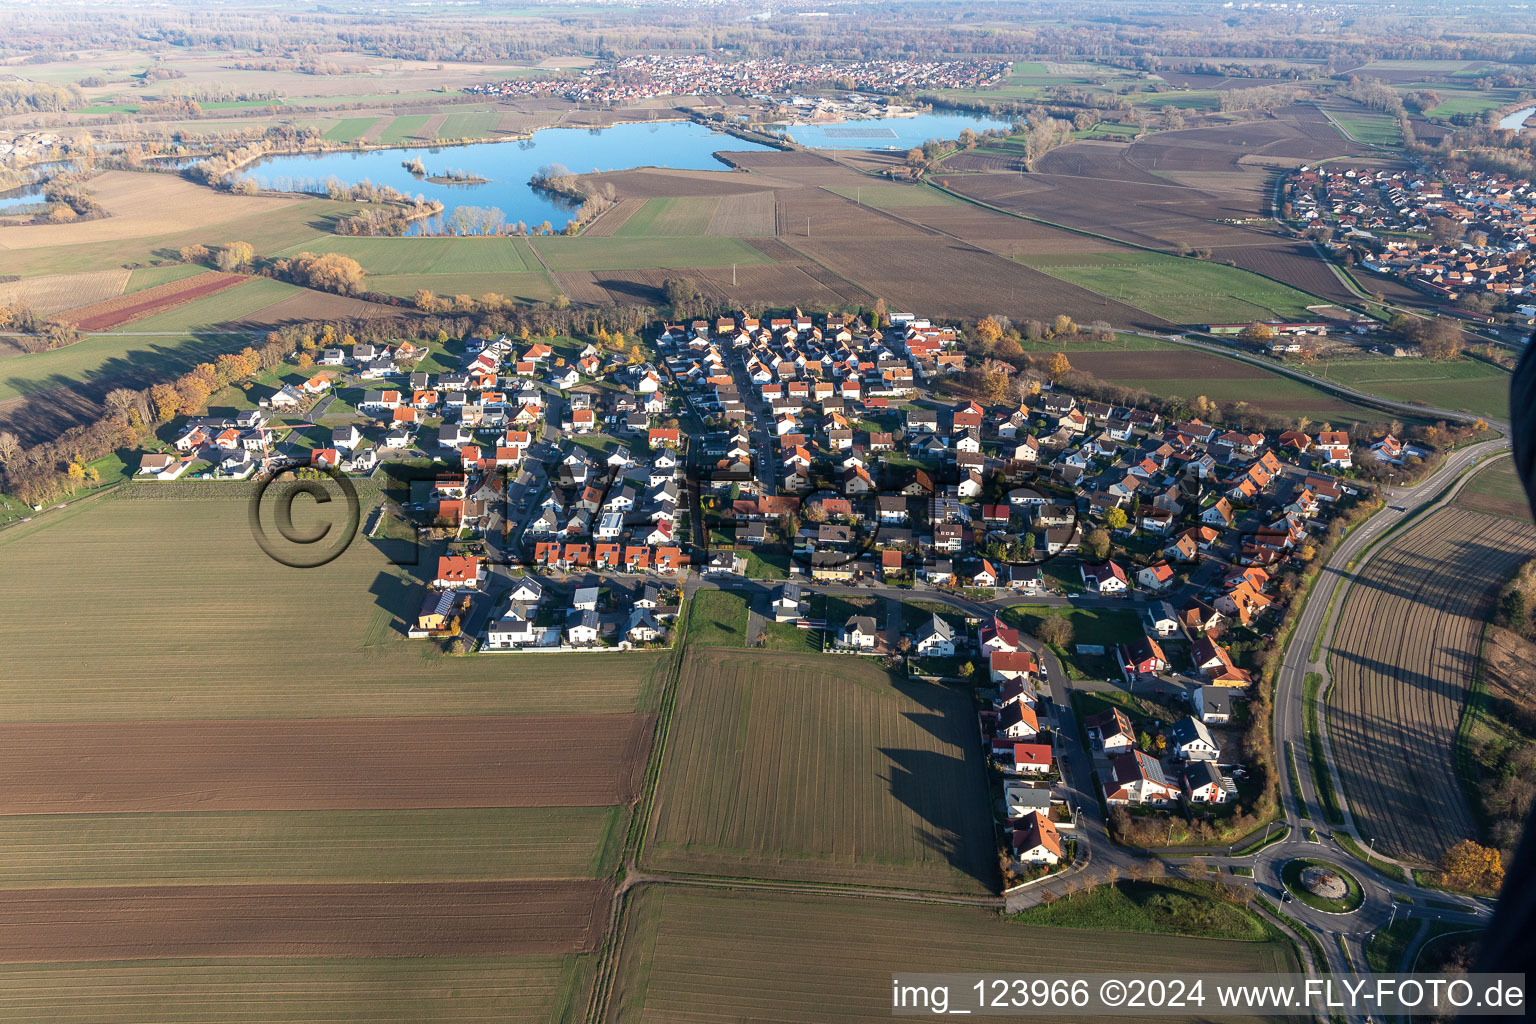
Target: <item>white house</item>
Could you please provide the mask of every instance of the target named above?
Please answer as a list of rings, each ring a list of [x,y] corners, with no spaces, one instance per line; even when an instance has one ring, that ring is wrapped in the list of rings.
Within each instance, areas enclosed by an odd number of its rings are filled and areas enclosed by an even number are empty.
[[[952,657],[955,651],[954,632],[950,624],[936,613],[917,633],[915,644],[916,651],[926,657]]]
[[[1024,817],[1012,834],[1011,843],[1015,860],[1022,864],[1034,864],[1055,865],[1060,862],[1062,854],[1060,835],[1055,826],[1044,813],[1034,811]]]
[[[1175,724],[1169,732],[1169,741],[1178,757],[1193,761],[1214,761],[1220,757],[1220,749],[1203,721],[1192,716],[1186,716]]]
[[[1192,703],[1201,720],[1209,724],[1223,724],[1231,720],[1231,707],[1230,688],[1206,685],[1200,687],[1194,691]]]
[[[877,632],[874,617],[856,615],[849,618],[839,636],[839,642],[844,646],[865,650],[874,650],[877,638]]]
[[[997,727],[998,735],[1014,740],[1031,740],[1039,734],[1039,722],[1034,708],[1022,700],[1007,704],[998,714]]]
[[[510,649],[529,645],[536,642],[538,633],[532,620],[516,614],[511,614],[500,619],[488,627],[486,637],[486,647],[490,649]]]

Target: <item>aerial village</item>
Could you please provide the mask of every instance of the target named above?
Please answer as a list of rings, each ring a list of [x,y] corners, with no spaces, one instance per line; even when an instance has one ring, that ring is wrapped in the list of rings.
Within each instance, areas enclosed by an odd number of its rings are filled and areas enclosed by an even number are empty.
[[[1011,62],[991,60],[867,60],[844,62],[804,62],[774,58],[755,58],[726,62],[701,54],[681,55],[637,55],[583,70],[573,78],[547,78],[532,76],[471,86],[466,92],[502,98],[538,96],[555,96],[581,103],[623,104],[661,96],[717,95],[772,96],[833,84],[836,88],[883,94],[925,89],[964,89],[997,86],[1011,70]]]
[[[1369,439],[1331,428],[1260,433],[1085,399],[1019,370],[1007,401],[989,407],[954,393],[968,366],[959,328],[912,315],[802,314],[758,317],[743,312],[654,328],[644,340],[529,337],[325,346],[229,417],[189,417],[138,468],[139,481],[240,480],[280,472],[410,476],[410,497],[370,516],[367,531],[394,517],[434,552],[417,573],[418,611],[402,631],[477,657],[584,651],[597,655],[671,644],[683,604],[705,590],[736,589],[752,602],[754,620],[811,632],[826,655],[879,657],[911,675],[979,689],[979,737],[1001,786],[999,842],[1016,875],[1031,879],[1068,861],[1073,816],[1062,773],[1100,780],[1096,798],[1139,817],[1231,813],[1243,803],[1242,706],[1253,688],[1255,660],[1273,637],[1296,580],[1335,518],[1364,495],[1355,460],[1400,464],[1423,454],[1390,434]],[[1080,735],[1056,728],[1066,704],[1079,711]]]
[[[1290,218],[1337,254],[1358,252],[1358,266],[1399,279],[1428,295],[1452,301],[1478,293],[1490,297],[1489,311],[1506,304],[1528,318],[1536,315],[1536,308],[1526,304],[1529,250],[1536,237],[1536,195],[1529,180],[1476,170],[1439,174],[1399,170],[1380,170],[1333,165],[1301,168],[1287,177],[1284,187]]]

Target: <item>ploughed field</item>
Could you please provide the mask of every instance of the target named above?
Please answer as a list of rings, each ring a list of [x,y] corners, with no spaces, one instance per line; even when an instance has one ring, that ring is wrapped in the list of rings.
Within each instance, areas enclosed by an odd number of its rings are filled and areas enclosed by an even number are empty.
[[[1172,976],[1194,964],[1220,965],[1221,971],[1281,973],[1300,970],[1288,941],[1247,942],[1167,935],[1152,936],[1073,929],[1033,927],[1000,919],[996,910],[824,895],[808,896],[646,886],[633,891],[628,900],[619,968],[609,1002],[608,1021],[614,1024],[725,1024],[743,1021],[883,1022],[892,1019],[892,973],[988,972],[1069,977],[1134,962],[1141,971]],[[1210,1020],[1210,1014],[1192,1014],[1187,1020]]]
[[[249,279],[241,275],[211,272],[156,286],[150,289],[72,310],[61,318],[83,331],[102,331],[170,309],[243,283]]]
[[[1355,578],[1341,610],[1328,658],[1334,684],[1326,704],[1327,726],[1336,765],[1355,820],[1378,849],[1405,860],[1434,864],[1458,840],[1477,837],[1477,827],[1456,774],[1456,736],[1475,666],[1484,621],[1496,591],[1516,564],[1536,553],[1536,532],[1527,519],[1479,512],[1474,494],[1472,508],[1457,502],[1428,516],[1380,549]]]
[[[420,581],[364,538],[324,569],[291,570],[268,560],[249,533],[242,487],[125,484],[120,494],[91,497],[0,533],[7,660],[0,706],[0,775],[8,780],[0,812],[0,1015],[12,1020],[558,1020],[582,1006],[612,907],[611,877],[655,729],[653,677],[666,656],[452,658],[402,636],[399,624],[420,599]]]
[[[986,782],[974,713],[968,698],[940,685],[899,681],[865,659],[733,652],[720,649],[693,649],[683,667],[642,865],[652,870],[984,893],[994,892],[997,882]]]

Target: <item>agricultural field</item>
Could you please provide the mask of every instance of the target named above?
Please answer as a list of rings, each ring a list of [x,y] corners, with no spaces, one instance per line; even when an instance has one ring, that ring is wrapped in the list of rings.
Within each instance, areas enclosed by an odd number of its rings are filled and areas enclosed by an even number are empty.
[[[199,336],[134,337],[123,335],[98,334],[62,348],[17,356],[0,362],[0,403],[57,389],[72,389],[100,393],[112,386],[146,387],[158,380],[173,377],[218,354],[243,346],[241,339],[211,335]]]
[[[1307,307],[1323,304],[1323,300],[1272,280],[1220,264],[1153,253],[1139,252],[1066,256],[1022,256],[1019,260],[1045,273],[1140,308],[1172,322],[1186,324],[1230,323],[1276,319],[1303,320],[1311,316]]]
[[[1396,118],[1388,114],[1366,108],[1357,104],[1340,101],[1323,107],[1337,124],[1351,137],[1362,144],[1391,148],[1400,147],[1403,141],[1401,129]]]
[[[621,237],[642,236],[660,236],[664,237],[697,236],[706,234],[721,201],[716,197],[676,197],[648,199],[640,209],[626,219],[614,234]]]
[[[84,332],[100,332],[189,303],[246,282],[250,279],[240,274],[206,272],[187,278],[181,278],[128,294],[75,309],[62,319]]]
[[[1399,859],[1432,864],[1456,841],[1477,836],[1475,823],[1455,773],[1457,729],[1467,697],[1484,620],[1498,587],[1517,563],[1536,552],[1536,530],[1527,522],[1489,515],[1453,505],[1419,522],[1384,547],[1361,569],[1341,608],[1328,655],[1334,684],[1325,704],[1328,733],[1345,793],[1363,836],[1375,840],[1376,847]]]
[[[0,531],[0,555],[7,567],[8,586],[0,600],[0,641],[11,669],[0,683],[0,722],[20,722],[376,716],[400,717],[568,713],[621,714],[653,711],[662,655],[643,653],[609,656],[541,655],[536,666],[495,657],[460,659],[438,655],[404,638],[401,624],[419,605],[421,590],[409,567],[391,565],[391,557],[411,557],[360,538],[342,556],[320,569],[294,570],[271,562],[252,539],[239,485],[187,483],[139,484]],[[242,628],[213,640],[195,631],[177,639],[158,625],[165,622],[214,622],[236,615]],[[80,594],[91,594],[91,630],[77,629]],[[56,552],[67,547],[73,558],[61,564]]]
[[[34,313],[45,317],[116,298],[131,286],[130,271],[116,269],[74,274],[49,275],[0,284],[0,306],[15,305],[29,307]]]
[[[445,275],[519,273],[538,269],[538,263],[527,250],[528,241],[514,237],[473,238],[469,237],[391,238],[319,236],[294,244],[273,254],[280,256],[293,255],[299,252],[336,253],[355,259],[369,275],[389,276],[412,275]]]
[[[499,1024],[545,1024],[553,1020],[568,1020],[589,972],[589,956],[525,956],[512,957],[244,958],[38,963],[0,965],[0,1017],[21,1024],[66,1024],[79,1021],[112,1021],[116,1024],[162,1024],[175,1019],[229,1022],[233,1024],[335,1024],[363,1020],[442,1024],[495,1021]]]
[[[681,268],[738,265],[745,266],[765,264],[771,261],[755,248],[737,239],[707,236],[682,240],[663,240],[646,237],[623,237],[603,238],[576,236],[543,236],[529,241],[553,271],[608,271]]]
[[[167,305],[157,302],[148,314],[125,323],[117,323],[110,329],[134,332],[191,333],[229,329],[238,330],[245,326],[241,321],[284,300],[309,293],[297,286],[270,278],[249,278],[237,282],[226,292],[219,288],[211,295],[199,284],[201,277],[166,286],[171,289],[186,286],[179,296],[192,296],[190,301],[174,301]],[[217,282],[210,282],[206,289],[213,289]]]
[[[0,963],[173,959],[217,954],[225,956],[481,956],[554,955],[593,951],[607,917],[610,886],[594,881],[498,881],[439,883],[137,887],[133,888],[0,889]]]
[[[1202,395],[1217,402],[1243,401],[1259,411],[1284,416],[1306,416],[1317,422],[1379,422],[1385,417],[1382,412],[1348,402],[1298,380],[1275,374],[1262,367],[1168,343],[1133,344],[1118,340],[1106,343],[1083,342],[1045,343],[1039,351],[1064,351],[1074,369],[1082,369],[1110,383],[1190,400]]]
[[[1531,513],[1525,490],[1510,460],[1499,460],[1480,470],[1460,489],[1453,501],[1456,505],[1488,513],[1529,521]]]
[[[461,273],[384,275],[367,277],[365,287],[370,292],[410,299],[419,290],[425,289],[439,296],[469,295],[477,298],[488,293],[501,295],[510,300],[529,303],[551,300],[561,292],[549,275],[541,270],[523,272]]]
[[[134,812],[19,814],[0,815],[0,878],[13,887],[168,884],[311,883],[597,878],[612,869],[625,815],[619,806],[559,807],[490,807],[466,808],[406,807],[384,810],[185,811],[171,814]]]
[[[1321,364],[1317,372],[1322,376],[1365,392],[1400,401],[1442,408],[1459,409],[1500,419],[1507,419],[1510,374],[1501,368],[1473,359],[1464,357],[1450,360],[1410,359],[1329,360]]]
[[[378,119],[375,115],[365,117],[347,118],[343,119],[327,129],[322,135],[326,141],[347,143],[360,141]]]
[[[648,869],[982,893],[996,891],[995,856],[975,721],[968,696],[938,685],[898,682],[872,662],[846,656],[831,672],[825,657],[692,650],[682,673],[642,864]]]
[[[206,272],[206,268],[198,265],[178,263],[173,263],[158,266],[139,268],[130,271],[124,293],[129,294],[144,291],[165,284],[174,282]]]
[[[121,240],[209,227],[252,215],[272,212],[299,202],[291,198],[234,196],[197,185],[175,175],[121,171],[108,171],[92,179],[91,186],[96,199],[111,215],[98,219],[51,225],[0,226],[0,250],[48,248]]]
[[[1232,972],[1287,972],[1300,970],[1288,942],[1270,940],[1250,942],[1179,936],[1148,937],[1117,932],[1035,927],[1001,919],[993,910],[825,896],[774,895],[649,886],[634,891],[627,908],[620,965],[608,1009],[609,1024],[666,1024],[684,1019],[702,1024],[727,1024],[760,1018],[769,1006],[774,1020],[817,1020],[831,1024],[889,1021],[891,1014],[891,974],[906,971],[1069,975],[1085,965],[1133,961],[1150,974],[1176,972],[1192,963],[1218,964]]]
[[[874,184],[859,186],[837,186],[830,189],[835,194],[878,209],[899,209],[916,206],[933,206],[956,205],[962,202],[949,194],[925,185]]]

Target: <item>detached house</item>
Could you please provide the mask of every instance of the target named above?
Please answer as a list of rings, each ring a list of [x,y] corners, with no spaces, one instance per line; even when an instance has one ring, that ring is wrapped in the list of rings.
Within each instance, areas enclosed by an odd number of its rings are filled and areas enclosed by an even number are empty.
[[[915,643],[915,651],[926,657],[950,657],[954,655],[955,647],[953,627],[945,620],[935,613],[929,621],[918,631]]]
[[[874,617],[854,615],[848,619],[839,635],[839,641],[842,645],[862,650],[873,650],[877,640],[877,632]]]
[[[1043,812],[1035,811],[1023,817],[1011,837],[1011,844],[1015,860],[1022,864],[1036,864],[1055,865],[1060,862],[1062,854],[1060,835],[1056,827]]]
[[[1111,805],[1128,804],[1162,806],[1172,803],[1179,795],[1179,789],[1168,781],[1158,760],[1140,751],[1132,750],[1115,758],[1112,763],[1111,779],[1104,784],[1106,802]]]
[[[1177,756],[1193,761],[1214,761],[1220,758],[1220,750],[1204,722],[1192,716],[1187,716],[1175,723],[1169,733],[1169,739]]]

